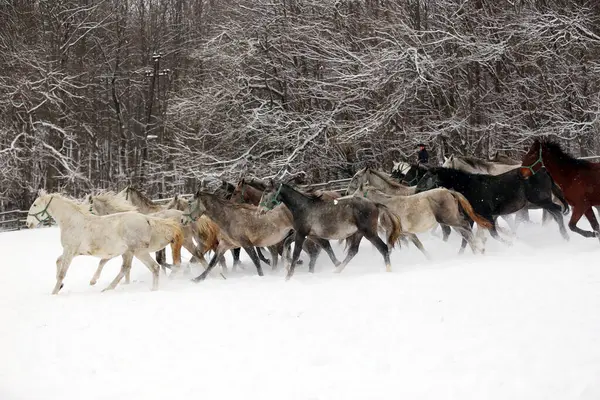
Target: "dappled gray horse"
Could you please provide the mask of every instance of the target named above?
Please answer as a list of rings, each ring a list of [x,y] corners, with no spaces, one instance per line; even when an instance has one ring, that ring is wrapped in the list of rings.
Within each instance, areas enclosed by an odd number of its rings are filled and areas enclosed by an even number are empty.
[[[378,236],[378,228],[380,224],[380,217],[384,217],[391,223],[392,229],[388,234],[388,245],[392,248],[401,234],[401,225],[399,220],[386,206],[358,197],[348,197],[333,201],[325,200],[318,196],[307,195],[296,190],[284,183],[276,184],[271,180],[260,203],[265,207],[282,203],[289,209],[293,216],[293,227],[296,234],[292,262],[286,279],[290,279],[294,272],[294,269],[304,242],[308,235],[330,240],[349,239],[349,245],[348,254],[342,263],[337,267],[336,272],[341,272],[352,258],[356,255],[362,238],[366,237],[378,250],[383,256],[387,271],[391,271],[391,267],[388,247]]]

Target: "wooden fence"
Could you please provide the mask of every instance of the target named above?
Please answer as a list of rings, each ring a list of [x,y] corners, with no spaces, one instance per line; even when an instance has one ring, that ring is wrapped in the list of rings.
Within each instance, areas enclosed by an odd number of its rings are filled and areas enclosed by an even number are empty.
[[[0,232],[13,231],[25,228],[25,223],[27,215],[27,211],[17,210],[11,210],[11,211],[0,212]],[[318,189],[326,189],[340,192],[345,190],[351,179],[341,179],[332,181],[310,185],[301,185],[300,188],[305,189],[311,188]],[[153,201],[159,204],[163,204],[169,202],[172,198],[156,199]],[[193,194],[183,194],[178,196],[185,198],[190,197]]]
[[[24,223],[26,219],[27,211],[17,210],[13,210],[0,213],[0,231],[12,231],[21,229],[25,227]],[[351,179],[347,178],[320,183],[307,185],[300,185],[300,189],[307,189],[311,188],[316,189],[323,189],[341,192],[345,190]],[[166,198],[154,200],[156,203],[161,204],[165,203],[171,200],[173,198]],[[582,157],[579,159],[600,159],[600,156],[590,156],[588,157]],[[183,194],[179,196],[185,198],[193,196],[192,194]]]
[[[27,211],[17,210],[13,210],[0,213],[0,231],[12,231],[21,229],[25,227],[25,223],[27,214]]]

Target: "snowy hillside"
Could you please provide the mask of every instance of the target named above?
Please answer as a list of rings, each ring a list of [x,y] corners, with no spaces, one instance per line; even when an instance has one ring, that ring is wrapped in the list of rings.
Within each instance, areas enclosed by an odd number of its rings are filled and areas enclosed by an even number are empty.
[[[448,244],[429,234],[420,236],[434,259],[428,262],[413,246],[392,252],[393,273],[386,273],[380,255],[365,241],[356,259],[338,276],[323,253],[313,276],[301,265],[292,280],[285,283],[283,270],[258,278],[247,257],[245,270],[230,273],[226,281],[214,276],[197,285],[184,278],[169,281],[163,278],[159,292],[150,292],[151,274],[138,263],[133,265],[131,285],[120,285],[114,292],[99,293],[116,274],[121,260],[110,261],[96,287],[88,286],[98,259],[78,256],[72,264],[60,295],[51,296],[55,272],[55,258],[60,254],[59,231],[53,228],[0,234],[2,278],[0,284],[0,400],[67,399],[161,399],[342,399],[600,399],[600,243],[571,234],[571,242],[563,242],[555,225],[522,224],[511,248],[488,238],[486,256],[458,255],[459,237],[453,233]],[[341,257],[343,248],[335,247]]]

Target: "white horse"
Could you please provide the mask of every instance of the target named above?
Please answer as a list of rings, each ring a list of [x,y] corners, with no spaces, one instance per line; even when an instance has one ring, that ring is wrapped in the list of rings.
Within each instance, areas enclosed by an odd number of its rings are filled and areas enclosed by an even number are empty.
[[[151,272],[153,276],[152,290],[157,290],[159,281],[159,266],[148,253],[162,249],[172,243],[174,256],[180,261],[180,251],[183,239],[183,235],[178,225],[170,220],[147,216],[134,212],[127,212],[103,216],[98,216],[82,211],[80,204],[57,193],[49,194],[42,190],[30,208],[26,222],[30,229],[52,218],[57,221],[61,232],[62,255],[57,259],[56,284],[51,294],[57,294],[62,287],[68,269],[74,257],[80,255],[93,255],[105,261],[122,255],[123,262],[120,272],[105,290],[113,290],[130,268],[134,257],[138,258]]]
[[[407,174],[408,172],[411,168],[411,164],[403,161],[395,162],[394,160],[392,171],[392,175],[397,174],[402,176]]]
[[[216,246],[213,241],[217,243],[218,227],[211,221],[206,221],[207,218],[200,219],[191,224],[184,225],[181,222],[184,212],[176,209],[164,209],[160,211],[146,214],[153,217],[169,219],[178,224],[184,235],[183,246],[188,252],[206,268],[208,265],[204,257],[204,253]],[[132,204],[122,196],[110,191],[86,196],[84,202],[81,206],[83,210],[99,216],[108,215],[126,211],[138,212],[138,208]],[[105,262],[101,261],[95,274],[89,284],[94,285],[99,278]],[[127,283],[129,283],[129,271],[125,278]],[[193,238],[197,239],[199,246],[195,245]],[[173,269],[173,273],[178,273],[177,269]],[[207,236],[212,240],[206,241]]]

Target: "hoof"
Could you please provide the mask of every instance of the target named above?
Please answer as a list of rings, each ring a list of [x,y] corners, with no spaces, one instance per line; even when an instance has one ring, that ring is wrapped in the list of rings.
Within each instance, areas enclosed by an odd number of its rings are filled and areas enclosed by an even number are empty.
[[[97,282],[98,281],[93,280],[92,279],[89,283],[90,286],[94,286]]]

